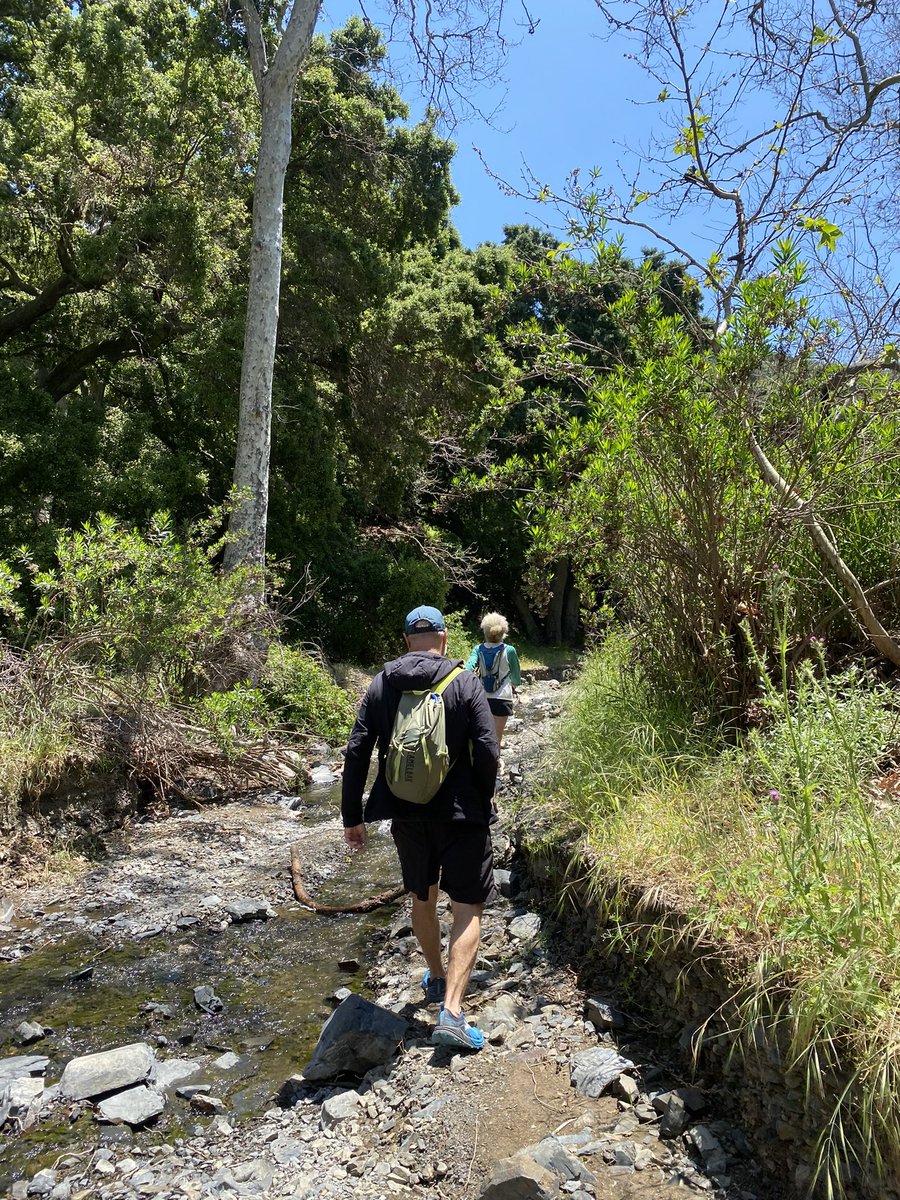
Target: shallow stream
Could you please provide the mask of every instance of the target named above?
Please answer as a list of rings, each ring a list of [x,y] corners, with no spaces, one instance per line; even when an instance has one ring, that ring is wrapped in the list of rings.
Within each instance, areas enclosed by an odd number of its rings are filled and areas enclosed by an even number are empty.
[[[34,946],[15,961],[0,962],[0,1057],[31,1053],[49,1056],[46,1083],[56,1083],[66,1062],[74,1056],[145,1040],[161,1058],[201,1059],[202,1070],[183,1082],[212,1084],[211,1092],[225,1101],[230,1122],[267,1110],[284,1080],[304,1065],[333,1004],[330,996],[343,985],[361,991],[379,933],[396,912],[390,907],[366,915],[320,916],[303,909],[290,898],[287,882],[280,886],[275,919],[212,927],[204,923],[147,938],[121,937],[115,922],[130,921],[135,906],[127,902],[91,904],[88,932],[48,911],[15,930],[20,945],[33,934]],[[61,1154],[112,1141],[170,1141],[193,1131],[198,1117],[172,1088],[168,1092],[169,1104],[152,1129],[137,1134],[126,1127],[98,1125],[90,1115],[41,1122],[21,1136],[11,1136],[9,1124],[0,1134],[0,1192],[14,1179],[53,1163]],[[336,788],[308,793],[294,833],[315,857],[318,843],[309,833],[333,827],[327,843],[336,862],[310,891],[324,902],[341,903],[379,893],[398,881],[391,836],[382,828],[373,828],[368,848],[348,867],[334,847],[341,835],[334,816],[340,805]],[[210,983],[225,1007],[211,1016],[196,1007],[193,988]],[[14,1030],[26,1019],[53,1031],[31,1045],[18,1044]],[[252,809],[253,833],[264,836],[267,817],[283,822],[285,813],[272,807]],[[227,1051],[238,1056],[238,1062],[225,1070],[211,1064]],[[0,950],[13,936],[12,930],[0,934]],[[71,917],[72,906],[62,899],[57,907]],[[166,1012],[145,1011],[148,1004],[165,1006]],[[52,937],[40,936],[49,918]]]

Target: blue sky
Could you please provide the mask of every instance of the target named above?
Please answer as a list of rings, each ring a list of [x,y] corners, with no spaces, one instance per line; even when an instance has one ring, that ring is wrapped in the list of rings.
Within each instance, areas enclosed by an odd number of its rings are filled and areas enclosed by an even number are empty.
[[[612,183],[621,176],[617,163],[627,155],[623,145],[634,150],[645,143],[660,109],[654,102],[658,87],[626,54],[634,46],[601,38],[602,24],[594,0],[528,0],[528,11],[538,23],[533,35],[521,28],[525,13],[512,4],[508,8],[519,42],[510,49],[503,82],[473,99],[484,112],[501,105],[491,125],[480,119],[470,119],[452,132],[458,147],[452,176],[462,199],[453,216],[465,245],[502,240],[503,225],[524,222],[549,225],[563,235],[562,218],[549,206],[505,194],[486,169],[524,190],[523,173],[529,170],[542,182],[561,190],[571,169],[579,167],[583,178],[597,165]],[[326,0],[321,28],[326,31],[360,9],[354,0]],[[682,221],[677,231],[698,252],[712,250],[694,221]],[[635,254],[650,238],[632,231],[626,237],[627,248]],[[372,19],[377,19],[378,0],[365,6]],[[411,87],[405,98],[415,106],[415,94]]]

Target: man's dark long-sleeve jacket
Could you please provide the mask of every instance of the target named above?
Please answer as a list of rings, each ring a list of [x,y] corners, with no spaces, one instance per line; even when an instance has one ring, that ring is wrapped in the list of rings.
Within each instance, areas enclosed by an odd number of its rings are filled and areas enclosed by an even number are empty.
[[[425,690],[438,682],[462,661],[414,650],[389,663],[371,682],[361,706],[347,746],[342,787],[342,818],[344,827],[385,819],[465,820],[487,825],[490,819],[499,754],[494,722],[481,681],[473,673],[464,671],[451,681],[442,694],[445,707],[446,736],[451,764],[447,777],[434,798],[426,805],[413,804],[395,797],[387,787],[384,764],[402,690]],[[378,772],[363,813],[362,801],[372,750],[378,744]]]

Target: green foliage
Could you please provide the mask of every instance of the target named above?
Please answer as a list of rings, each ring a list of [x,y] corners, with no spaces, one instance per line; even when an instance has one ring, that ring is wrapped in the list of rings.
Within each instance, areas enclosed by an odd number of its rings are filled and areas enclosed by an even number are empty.
[[[0,165],[10,185],[0,196],[0,392],[0,560],[25,542],[38,569],[49,566],[60,530],[80,527],[102,510],[126,525],[144,525],[163,508],[181,525],[227,496],[231,481],[245,301],[242,273],[249,231],[257,102],[244,48],[210,6],[186,7],[177,0],[96,0],[88,6],[48,0],[35,7],[17,1],[0,18]],[[354,653],[361,639],[340,640],[354,613],[341,613],[347,580],[361,554],[377,575],[394,575],[393,552],[373,549],[364,530],[388,531],[420,517],[413,488],[429,456],[429,436],[483,399],[472,361],[481,336],[477,310],[490,288],[449,228],[451,143],[437,135],[432,118],[411,125],[396,90],[379,81],[385,50],[373,26],[356,18],[329,38],[316,37],[298,92],[285,197],[284,272],[274,406],[269,535],[270,556],[288,564],[288,584],[312,576],[328,611],[338,612],[338,638],[311,607],[302,614],[303,634],[327,638],[332,649]]]
[[[814,803],[817,797],[851,797],[858,789],[860,780],[874,777],[892,745],[896,743],[897,713],[892,695],[886,687],[866,677],[857,666],[834,676],[826,676],[823,658],[801,663],[789,690],[777,689],[769,676],[759,705],[766,718],[762,727],[751,731],[747,740],[748,770],[757,791],[764,793],[768,789],[790,802],[809,794]]]
[[[659,690],[648,683],[635,651],[634,639],[622,632],[610,633],[601,648],[588,657],[577,680],[567,695],[565,720],[553,744],[554,785],[566,798],[566,805],[587,827],[618,811],[637,793],[686,779],[706,757],[715,741],[715,733],[704,729],[688,698]]]
[[[439,563],[423,557],[418,546],[409,544],[402,536],[352,544],[336,550],[332,570],[321,592],[314,596],[304,612],[304,631],[355,661],[370,665],[393,658],[403,652],[403,618],[415,605],[427,602],[443,609],[448,589],[445,573]]]
[[[452,611],[444,613],[447,633],[447,654],[449,658],[467,660],[473,645],[482,640],[480,632],[474,624],[468,620],[464,612]]]
[[[346,739],[354,719],[353,708],[347,695],[332,679],[315,657],[300,650],[275,642],[270,646],[260,683],[260,693],[268,709],[280,723],[290,725],[307,734],[314,734],[336,744]]]
[[[584,609],[593,608],[597,590],[608,582],[602,537],[611,519],[608,493],[588,465],[592,434],[590,404],[593,389],[615,369],[643,356],[644,348],[635,336],[634,306],[651,305],[660,316],[696,318],[699,295],[681,269],[650,255],[637,265],[624,255],[620,243],[598,243],[590,256],[576,256],[552,237],[524,225],[506,228],[507,265],[489,314],[492,323],[491,368],[507,384],[501,396],[483,412],[471,433],[470,461],[464,462],[455,482],[458,525],[485,564],[477,578],[481,591],[505,607],[526,589],[537,614],[546,618],[543,634],[553,642],[574,637],[579,598]]]
[[[805,269],[790,241],[777,245],[771,274],[744,284],[728,332],[713,341],[686,313],[666,312],[658,263],[647,261],[608,306],[629,344],[628,356],[612,369],[598,370],[557,336],[536,336],[532,354],[581,386],[578,409],[547,399],[538,452],[529,467],[508,459],[509,480],[526,491],[519,508],[527,524],[532,571],[547,583],[550,566],[565,555],[574,565],[583,597],[604,622],[616,613],[634,623],[644,668],[658,685],[714,697],[728,718],[741,720],[760,686],[759,672],[743,631],[746,625],[764,663],[776,660],[780,624],[786,620],[792,647],[791,670],[812,636],[832,624],[831,634],[861,642],[846,607],[834,609],[832,585],[818,564],[803,525],[787,516],[790,507],[763,477],[747,435],[750,428],[780,472],[835,532],[844,558],[864,586],[882,585],[894,574],[887,549],[900,534],[900,510],[888,501],[898,486],[895,446],[900,420],[897,385],[878,372],[845,381],[828,359],[838,329],[814,316],[805,293]],[[898,589],[882,588],[878,605],[896,612]]]
[[[246,603],[248,576],[244,571],[223,575],[214,565],[223,543],[214,531],[223,518],[219,512],[181,538],[167,513],[155,515],[146,534],[126,527],[105,514],[79,531],[64,531],[57,540],[57,567],[42,571],[24,551],[21,556],[31,587],[39,598],[38,613],[44,635],[66,639],[80,661],[92,663],[103,674],[136,673],[156,679],[164,692],[176,695],[188,684],[201,684],[203,673],[220,648],[236,636],[257,632],[266,618]]]
[[[272,730],[272,717],[263,690],[245,685],[237,685],[224,692],[215,692],[196,701],[195,708],[197,719],[213,736],[216,743],[229,758],[244,749],[248,740],[254,740],[264,736]]]

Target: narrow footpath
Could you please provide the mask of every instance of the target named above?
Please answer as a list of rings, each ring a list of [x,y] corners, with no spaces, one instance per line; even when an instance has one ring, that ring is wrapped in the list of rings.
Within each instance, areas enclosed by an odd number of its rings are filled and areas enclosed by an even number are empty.
[[[290,845],[301,843],[308,891],[321,900],[361,899],[397,881],[388,837],[376,830],[372,851],[350,859],[343,848],[330,772],[338,769],[337,757],[323,746],[318,787],[301,798],[262,797],[135,826],[103,862],[64,887],[43,887],[6,897],[7,926],[0,931],[0,987],[7,1007],[0,1021],[0,1163],[21,1141],[65,1122],[71,1133],[57,1153],[32,1157],[7,1180],[7,1196],[75,1200],[270,1197],[274,1200],[339,1200],[414,1197],[418,1200],[620,1200],[700,1194],[728,1200],[767,1200],[780,1194],[765,1185],[741,1130],[721,1119],[721,1098],[713,1087],[678,1076],[632,1019],[613,983],[599,994],[582,992],[566,936],[517,853],[512,799],[533,789],[563,690],[555,680],[527,681],[506,738],[495,842],[502,899],[489,909],[466,1010],[489,1038],[481,1054],[453,1054],[428,1042],[435,1014],[422,1006],[422,965],[404,902],[364,919],[316,917],[299,909],[290,894]],[[301,1072],[323,1020],[348,991],[361,993],[407,1022],[400,1049],[388,1063],[338,1086],[305,1083]],[[62,1068],[76,1056],[126,1044],[146,1047],[142,1093],[155,1093],[157,1112],[141,1126],[89,1097],[75,1101],[58,1088]],[[85,1013],[103,992],[83,995],[82,1009],[38,1001],[20,973],[61,944],[68,949],[53,979],[99,989],[107,960],[120,972],[110,1005],[128,1011],[120,1027],[111,1011],[92,1026]],[[143,956],[153,945],[164,947],[164,976],[155,976],[145,998]],[[222,1023],[230,1008],[242,1015],[235,1024]],[[218,958],[205,957],[207,943],[218,945]],[[20,984],[15,1004],[7,981]]]

